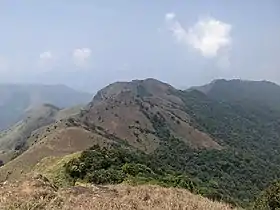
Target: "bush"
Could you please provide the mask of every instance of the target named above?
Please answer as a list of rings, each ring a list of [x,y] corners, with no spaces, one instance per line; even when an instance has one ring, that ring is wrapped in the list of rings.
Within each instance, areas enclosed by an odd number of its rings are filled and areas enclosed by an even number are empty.
[[[111,168],[107,170],[103,169],[97,170],[87,174],[85,178],[86,181],[91,183],[100,184],[117,184],[123,182],[126,176],[121,170],[116,170]]]
[[[261,194],[254,204],[253,209],[264,210],[275,210],[280,209],[280,183],[279,181],[275,181],[264,191]]]
[[[126,174],[133,176],[138,176],[136,175],[145,176],[150,176],[154,173],[153,172],[150,168],[145,165],[133,163],[125,163],[122,167],[122,171]]]
[[[154,163],[150,156],[137,151],[131,151],[116,147],[109,149],[95,146],[85,151],[84,151],[78,159],[74,159],[68,162],[65,166],[65,170],[68,175],[75,180],[81,179],[87,182],[98,184],[116,184],[124,181],[134,183],[136,184],[151,183],[169,187],[178,187],[187,189],[193,192],[195,192],[196,185],[185,175],[168,170],[159,166],[156,160]]]

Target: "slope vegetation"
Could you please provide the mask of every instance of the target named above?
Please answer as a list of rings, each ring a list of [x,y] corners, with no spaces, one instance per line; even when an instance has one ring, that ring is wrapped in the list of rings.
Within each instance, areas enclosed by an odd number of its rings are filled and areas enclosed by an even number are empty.
[[[0,168],[0,180],[3,181],[8,179],[10,180],[14,180],[18,179],[21,175],[29,172],[33,170],[34,166],[38,163],[44,158],[49,157],[59,157],[79,151],[84,150],[95,144],[104,145],[111,142],[111,141],[97,134],[91,132],[81,127],[72,126],[63,122],[50,125],[46,130],[47,133],[43,132],[37,139],[31,147],[20,155]]]
[[[64,118],[39,129],[30,136],[27,141],[30,148],[15,159],[0,168],[0,179],[16,179],[22,174],[30,172],[42,159],[50,157],[57,158],[79,151],[86,150],[81,154],[97,154],[88,152],[88,148],[96,144],[100,144],[106,148],[115,145],[122,148],[124,147],[136,155],[142,153],[144,162],[140,162],[148,173],[144,180],[168,183],[165,175],[172,175],[169,184],[175,186],[182,181],[180,175],[187,177],[198,187],[199,193],[213,199],[226,201],[236,205],[248,206],[274,179],[280,179],[280,120],[279,100],[280,87],[275,84],[264,81],[258,82],[217,80],[209,86],[185,91],[179,91],[169,85],[153,79],[135,80],[131,82],[120,82],[112,84],[99,91],[90,103],[77,115],[71,115],[71,118]],[[88,158],[76,160],[68,167],[76,170],[67,170],[72,178],[92,183],[100,178],[100,174],[105,174],[109,181],[115,180],[123,182],[132,177],[124,169],[128,164],[132,164],[134,169],[135,159],[127,163],[114,165],[107,159],[95,168],[94,161],[90,155]],[[155,168],[163,169],[164,173],[157,172]],[[137,165],[136,169],[143,170],[142,166]],[[135,176],[133,180],[139,181],[139,176]],[[106,180],[101,180],[103,184],[108,184]],[[120,164],[124,159],[118,159]]]
[[[48,127],[48,125],[51,125],[73,116],[77,115],[81,111],[82,106],[76,106],[71,108],[61,109],[52,105],[48,104],[43,104],[37,106],[33,108],[28,109],[24,114],[23,119],[8,129],[0,133],[0,159],[5,163],[12,159],[26,150],[36,141],[37,142],[39,141],[38,137],[43,135],[45,136],[52,132],[50,130],[58,125]]]
[[[110,85],[99,92],[81,115],[84,123],[97,125],[118,137],[126,140],[131,145],[153,155],[154,159],[162,166],[166,165],[170,166],[176,171],[180,171],[198,179],[198,183],[205,187],[205,195],[211,196],[216,199],[222,199],[236,204],[247,205],[274,179],[280,176],[280,165],[279,154],[280,148],[279,111],[280,103],[278,103],[280,92],[280,87],[267,81],[253,82],[235,80],[231,81],[219,80],[214,82],[203,92],[195,90],[187,91],[179,91],[167,84],[151,79],[142,81],[133,81],[129,83],[118,83]]]
[[[119,138],[127,141],[132,146],[147,152],[152,152],[157,149],[162,142],[163,135],[173,136],[193,148],[201,149],[204,148],[221,149],[221,147],[215,140],[205,133],[200,132],[199,130],[192,127],[189,123],[189,117],[184,108],[184,103],[181,98],[174,94],[177,90],[169,85],[153,79],[142,80],[144,81],[136,80],[129,82],[121,82],[112,84],[98,92],[93,100],[81,114],[82,121],[87,124],[92,124],[100,127]],[[163,132],[160,134],[160,128]],[[164,126],[165,131],[163,131]]]
[[[258,108],[262,108],[268,111],[280,111],[280,97],[278,97],[280,90],[280,86],[274,83],[267,81],[250,81],[236,80],[238,79],[232,80],[226,80],[220,79],[222,80],[215,80],[209,84],[199,87],[191,88],[196,89],[204,93],[209,97],[216,100],[226,102],[233,104],[239,104],[243,106],[247,106],[251,109]]]
[[[7,182],[0,185],[0,203],[1,209],[7,209],[11,210],[18,209],[62,209],[67,210],[74,209],[81,210],[90,209],[109,210],[114,209],[125,210],[152,209],[156,210],[169,209],[204,210],[228,210],[233,208],[225,204],[214,202],[200,196],[191,194],[191,193],[185,190],[170,188],[165,188],[154,186],[127,186],[129,185],[102,186],[104,187],[91,185],[76,186],[69,188],[58,188],[50,182],[45,177],[36,175],[23,181],[18,181],[13,183]]]
[[[24,146],[26,139],[30,137],[31,133],[39,128],[52,123],[55,121],[55,116],[59,110],[60,109],[56,107],[51,105],[45,104],[32,109],[27,111],[25,116],[23,120],[20,121],[16,124],[7,130],[1,133],[0,144],[0,148],[3,150],[18,150],[22,147]]]

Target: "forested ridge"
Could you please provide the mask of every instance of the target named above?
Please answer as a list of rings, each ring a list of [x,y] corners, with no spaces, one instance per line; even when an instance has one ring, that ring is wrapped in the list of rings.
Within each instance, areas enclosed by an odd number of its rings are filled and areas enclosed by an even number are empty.
[[[169,93],[180,97],[184,103],[183,109],[190,117],[190,124],[197,129],[208,134],[216,140],[223,148],[219,150],[213,149],[207,149],[197,150],[190,147],[170,133],[165,118],[159,113],[154,114],[149,113],[144,109],[142,110],[150,120],[156,132],[154,133],[161,139],[160,146],[151,154],[142,154],[142,157],[137,160],[129,160],[121,165],[107,168],[97,168],[105,173],[109,180],[102,181],[108,183],[121,182],[127,180],[129,176],[131,180],[144,180],[148,182],[160,183],[163,184],[165,179],[167,186],[190,187],[196,192],[213,199],[226,201],[235,205],[248,206],[259,196],[261,192],[275,180],[280,178],[280,122],[279,118],[280,114],[276,104],[271,103],[267,100],[271,97],[275,103],[278,101],[273,98],[278,96],[270,96],[265,95],[262,103],[261,96],[252,95],[251,90],[247,93],[241,89],[247,88],[248,84],[244,85],[241,81],[234,81],[236,89],[235,93],[231,81],[229,87],[220,80],[210,92],[206,93],[197,90],[177,91]],[[101,182],[95,180],[94,176],[100,177],[99,172],[92,172],[92,168],[81,177],[94,182]],[[180,178],[185,177],[189,184],[174,184],[174,181],[167,181],[165,175],[178,181],[177,174]],[[280,95],[280,88],[272,83],[259,83],[267,88],[273,88],[273,94],[278,89]],[[129,168],[137,171],[132,172],[134,176],[124,171],[124,168]],[[112,170],[117,170],[118,177],[110,178]],[[214,95],[216,94],[225,95],[227,90],[229,93],[226,98]],[[165,171],[163,175],[156,172],[157,167],[161,170]],[[151,172],[140,172],[138,172],[144,169]],[[84,159],[80,159],[81,162],[85,162],[85,155]],[[218,91],[223,91],[222,94]],[[92,153],[87,152],[88,155]]]

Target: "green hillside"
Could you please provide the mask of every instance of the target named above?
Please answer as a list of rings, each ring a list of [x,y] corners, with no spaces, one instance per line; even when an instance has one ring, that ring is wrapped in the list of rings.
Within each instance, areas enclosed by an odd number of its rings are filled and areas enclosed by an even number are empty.
[[[145,113],[153,127],[154,131],[153,133],[159,140],[159,146],[150,154],[152,159],[156,160],[161,167],[169,166],[175,171],[189,175],[204,189],[202,194],[220,200],[224,200],[238,205],[247,206],[258,196],[260,192],[275,179],[280,178],[280,137],[279,120],[280,113],[277,108],[278,98],[280,94],[280,87],[272,83],[264,81],[257,82],[239,81],[220,81],[215,83],[215,89],[209,89],[209,93],[195,90],[187,91],[180,91],[173,89],[169,89],[165,90],[169,96],[180,98],[183,102],[179,109],[188,115],[188,119],[191,126],[200,131],[207,134],[219,144],[223,149],[212,148],[196,149],[188,145],[174,134],[174,130],[170,130],[170,125],[169,118],[164,114],[154,114],[151,108],[147,109],[144,106]],[[141,104],[150,103],[149,98],[154,97],[156,93],[140,95]],[[93,114],[87,114],[87,118],[93,117]],[[186,136],[187,140],[192,141],[191,137]],[[240,88],[242,88],[242,93],[238,94]],[[262,92],[263,96],[255,95]],[[144,85],[144,90],[149,91]],[[115,101],[117,97],[114,92]],[[219,95],[221,91],[224,95]],[[182,123],[181,119],[178,124]],[[228,89],[224,87],[228,85]]]
[[[56,125],[49,125],[54,129],[48,129],[41,134],[42,140],[36,141],[36,135],[32,137],[33,146],[21,155],[0,169],[3,175],[11,171],[17,171],[9,176],[15,178],[20,175],[22,161],[26,167],[24,173],[31,172],[32,168],[44,158],[43,164],[54,159],[53,166],[46,168],[47,172],[38,167],[50,177],[55,177],[59,183],[67,183],[83,181],[98,184],[117,184],[121,183],[140,184],[155,184],[167,187],[174,187],[185,188],[191,191],[215,200],[222,201],[238,206],[250,207],[265,189],[275,180],[280,179],[280,111],[278,107],[278,101],[280,94],[280,87],[275,84],[266,81],[254,82],[234,80],[232,81],[218,80],[206,86],[185,91],[180,91],[165,83],[152,79],[146,79],[112,84],[99,91],[92,101],[77,115],[72,115],[79,109],[75,108],[58,112],[55,116],[55,120],[70,116],[65,125],[55,129]],[[80,156],[66,162],[58,161],[60,166],[55,166],[56,155],[59,157],[84,150]],[[101,147],[93,147],[84,149],[99,143]],[[65,152],[61,151],[63,147],[68,148]],[[54,175],[54,171],[58,171],[58,176]],[[20,168],[12,170],[15,165]]]

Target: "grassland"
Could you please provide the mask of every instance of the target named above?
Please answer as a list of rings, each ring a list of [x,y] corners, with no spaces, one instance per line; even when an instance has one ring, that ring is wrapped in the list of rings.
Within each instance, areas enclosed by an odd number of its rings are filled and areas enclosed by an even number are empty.
[[[230,206],[222,203],[214,202],[200,196],[191,194],[191,193],[185,190],[173,188],[165,188],[157,186],[147,185],[134,186],[124,185],[95,186],[91,185],[80,186],[76,186],[68,188],[59,188],[51,183],[47,178],[39,175],[27,178],[22,181],[12,182],[14,183],[7,182],[0,184],[0,209],[7,210],[16,210],[43,209],[50,210],[59,209],[68,210],[72,209],[81,210],[91,209],[106,210],[125,210],[149,210],[172,209],[177,210],[181,209],[190,210],[227,210],[232,209]]]

